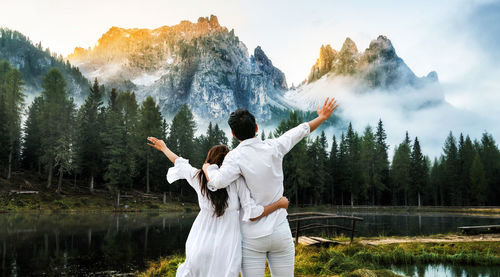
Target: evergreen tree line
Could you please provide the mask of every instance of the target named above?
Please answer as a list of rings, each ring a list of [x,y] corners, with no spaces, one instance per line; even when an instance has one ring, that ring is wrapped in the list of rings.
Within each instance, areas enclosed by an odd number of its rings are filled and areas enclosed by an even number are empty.
[[[73,185],[85,186],[91,193],[98,187],[117,194],[134,189],[146,192],[166,192],[173,198],[196,201],[195,193],[181,180],[168,185],[165,175],[170,163],[161,153],[147,145],[146,137],[151,136],[163,139],[174,152],[190,160],[194,166],[201,167],[208,151],[213,145],[230,143],[225,133],[215,124],[210,123],[205,134],[195,136],[197,127],[192,112],[186,104],[182,106],[169,124],[161,115],[159,107],[151,96],[139,104],[133,92],[112,90],[108,91],[95,80],[83,105],[77,109],[66,88],[66,80],[57,68],[50,70],[43,79],[43,91],[28,108],[26,121],[22,130],[21,124],[24,96],[22,92],[23,79],[18,70],[10,67],[7,62],[0,62],[0,168],[8,180],[16,168],[37,171],[45,180],[45,186],[59,193],[64,193],[63,179],[73,180]],[[442,155],[432,161],[422,153],[418,137],[412,140],[407,133],[403,141],[396,147],[390,164],[384,124],[380,119],[375,129],[368,125],[360,135],[349,125],[346,132],[332,138],[330,146],[324,132],[301,141],[284,158],[285,193],[295,205],[497,205],[500,194],[500,152],[492,136],[485,132],[479,142],[461,134],[457,140],[451,132],[444,143]],[[263,130],[259,135],[263,139],[272,139],[303,122],[302,113],[291,112],[267,137]],[[233,138],[230,147],[235,149],[239,142]]]

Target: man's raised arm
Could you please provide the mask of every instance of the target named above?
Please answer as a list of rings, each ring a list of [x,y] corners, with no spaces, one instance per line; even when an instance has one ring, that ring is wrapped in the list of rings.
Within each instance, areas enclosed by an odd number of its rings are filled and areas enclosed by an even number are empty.
[[[335,97],[331,99],[327,98],[324,103],[323,107],[320,108],[318,105],[317,112],[318,116],[314,119],[308,122],[308,123],[310,127],[310,131],[312,132],[316,129],[325,121],[330,117],[333,112],[338,106],[336,103]]]
[[[337,107],[335,98],[331,99],[327,98],[323,106],[323,107],[317,109],[318,117],[317,117],[309,122],[301,124],[289,130],[279,137],[274,140],[277,146],[279,153],[283,156],[287,153],[301,140],[308,135],[331,116],[332,113]]]
[[[215,164],[211,164],[205,163],[203,166],[203,170],[206,176],[208,181],[207,186],[211,191],[215,191],[222,188],[226,187],[236,180],[241,176],[241,172],[238,165],[234,159],[232,154],[230,151],[226,156],[220,168]]]

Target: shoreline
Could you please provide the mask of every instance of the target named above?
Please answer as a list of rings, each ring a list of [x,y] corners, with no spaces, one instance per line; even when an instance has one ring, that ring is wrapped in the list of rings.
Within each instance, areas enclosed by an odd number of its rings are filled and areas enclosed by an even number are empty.
[[[390,243],[388,237],[372,237],[358,238],[351,244],[340,244],[328,247],[321,247],[296,245],[295,276],[372,276],[391,277],[401,276],[391,270],[391,265],[422,265],[433,264],[475,266],[500,266],[500,234],[495,234],[493,240],[479,240],[486,235],[468,236],[449,235],[442,235],[424,236],[414,237],[390,237]],[[135,274],[142,277],[165,276],[175,276],[176,267],[184,261],[184,255],[171,255],[149,263],[148,269]],[[456,242],[452,237],[465,237]],[[343,237],[332,238],[342,242]],[[265,276],[270,276],[267,266]],[[437,240],[435,236],[441,236]],[[470,236],[470,240],[465,239]]]

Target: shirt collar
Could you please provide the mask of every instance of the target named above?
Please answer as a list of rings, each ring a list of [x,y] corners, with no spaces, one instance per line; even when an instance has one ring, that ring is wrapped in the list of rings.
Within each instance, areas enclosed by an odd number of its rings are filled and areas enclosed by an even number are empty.
[[[241,146],[253,144],[261,141],[261,138],[258,136],[256,136],[256,137],[244,140],[245,141],[239,142],[241,143],[237,146]]]

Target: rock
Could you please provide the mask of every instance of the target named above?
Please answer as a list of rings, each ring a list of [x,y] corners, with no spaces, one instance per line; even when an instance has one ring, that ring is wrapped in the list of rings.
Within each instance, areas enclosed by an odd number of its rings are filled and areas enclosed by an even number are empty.
[[[287,88],[286,78],[283,73],[275,67],[260,47],[255,48],[253,56],[249,56],[247,48],[234,33],[219,25],[218,18],[212,15],[210,18],[202,17],[195,23],[184,21],[177,25],[161,27],[153,30],[145,29],[126,29],[114,27],[102,36],[93,50],[84,50],[77,48],[68,58],[73,64],[78,64],[84,75],[92,79],[96,77],[109,88],[114,87],[123,90],[135,90],[139,102],[151,95],[159,105],[163,116],[172,117],[185,102],[189,105],[197,120],[226,121],[231,111],[243,106],[255,114],[258,119],[269,119],[271,115],[270,106],[285,106],[281,99]]]

